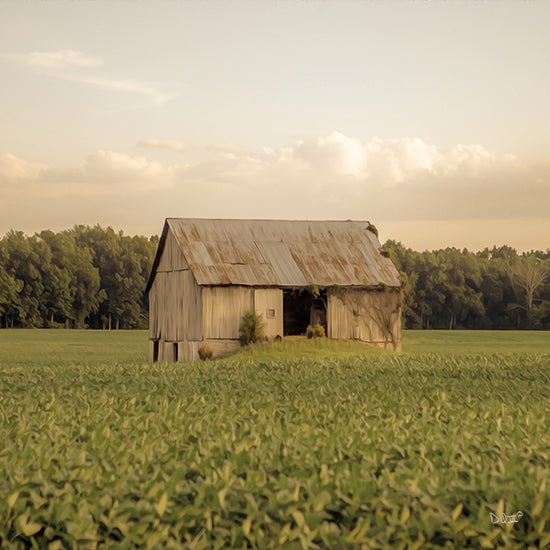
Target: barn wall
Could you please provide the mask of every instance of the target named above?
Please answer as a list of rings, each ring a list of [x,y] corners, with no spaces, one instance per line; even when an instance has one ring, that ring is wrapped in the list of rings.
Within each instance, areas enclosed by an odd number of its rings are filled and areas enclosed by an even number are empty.
[[[328,307],[327,314],[328,336],[331,338],[360,340],[385,349],[401,350],[401,291],[392,289],[386,290],[375,290],[341,288],[328,290]]]
[[[195,282],[190,270],[157,273],[149,294],[150,314],[150,338],[168,341],[201,340],[201,290]]]
[[[158,355],[158,361],[174,361],[177,355],[177,360],[193,360],[197,358],[197,352],[199,343],[202,338],[202,312],[201,289],[197,284],[173,236],[169,231],[165,245],[149,294],[150,360],[153,360],[154,341],[159,340]],[[177,343],[177,353],[174,344]]]
[[[239,335],[239,329],[243,315],[253,307],[253,290],[248,287],[238,286],[229,286],[225,287],[202,287],[202,334],[205,339],[238,339]]]
[[[172,232],[173,231],[168,231],[159,263],[156,272],[169,272],[179,270],[190,269]]]
[[[262,288],[254,290],[254,310],[262,317],[265,322],[265,336],[270,339],[279,336],[283,337],[283,293],[282,289],[274,288]]]

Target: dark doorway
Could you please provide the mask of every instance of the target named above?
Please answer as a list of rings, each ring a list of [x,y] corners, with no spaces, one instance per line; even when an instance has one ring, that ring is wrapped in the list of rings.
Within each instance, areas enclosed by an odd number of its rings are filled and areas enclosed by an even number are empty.
[[[174,343],[173,346],[173,353],[174,361],[176,362],[179,360],[178,355],[178,343]]]
[[[324,329],[326,335],[327,331],[327,324],[326,313],[327,307],[326,290],[320,292],[320,295],[312,301],[311,311],[310,316],[310,324],[313,326],[320,324]]]
[[[326,329],[326,290],[321,290],[318,297],[314,297],[312,293],[307,289],[283,290],[283,327],[285,336],[292,335],[300,335],[305,333],[308,326],[318,323],[322,325]]]
[[[154,340],[153,343],[153,362],[158,362],[159,352],[159,342],[158,340]]]

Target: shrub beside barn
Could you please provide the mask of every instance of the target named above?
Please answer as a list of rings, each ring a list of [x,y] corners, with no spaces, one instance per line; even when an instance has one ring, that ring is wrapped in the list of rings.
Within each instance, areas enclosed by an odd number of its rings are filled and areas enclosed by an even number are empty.
[[[367,222],[355,221],[225,220],[168,218],[164,226],[148,283],[150,322],[150,360],[155,361],[196,360],[201,342],[209,345],[215,357],[239,348],[239,324],[247,311],[256,311],[265,320],[265,336],[270,339],[305,333],[309,325],[321,324],[329,338],[358,340],[386,349],[399,350],[401,346],[401,286],[398,272],[390,259],[381,254],[381,245]]]

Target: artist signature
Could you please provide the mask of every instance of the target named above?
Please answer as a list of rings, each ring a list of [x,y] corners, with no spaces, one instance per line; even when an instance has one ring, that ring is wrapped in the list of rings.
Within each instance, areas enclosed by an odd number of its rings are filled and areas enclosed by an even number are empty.
[[[500,517],[496,515],[491,512],[490,515],[491,523],[495,524],[500,523],[508,525],[514,523],[518,522],[521,517],[523,516],[523,512],[519,511],[516,514],[508,516],[503,512]]]

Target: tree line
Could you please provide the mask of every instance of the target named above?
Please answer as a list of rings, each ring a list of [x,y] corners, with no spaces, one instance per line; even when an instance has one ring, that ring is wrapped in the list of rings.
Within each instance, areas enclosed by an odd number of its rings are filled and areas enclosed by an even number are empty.
[[[146,328],[148,324],[148,305],[144,290],[158,242],[158,237],[127,236],[110,228],[94,227],[79,225],[72,229],[55,233],[48,230],[29,237],[20,231],[10,231],[0,241],[0,327],[48,327],[117,329],[122,328]]]
[[[400,272],[403,285],[403,322],[406,329],[452,329],[456,328],[473,329],[550,329],[550,250],[518,254],[512,247],[506,246],[488,248],[474,253],[465,249],[449,248],[433,251],[418,252],[406,247],[399,242],[389,240],[383,246]]]
[[[0,327],[51,327],[113,329],[148,328],[148,303],[144,291],[158,243],[158,237],[128,236],[109,228],[80,225],[57,233],[47,230],[28,237],[21,231],[10,231],[0,241]],[[390,239],[383,246],[400,272],[403,283],[403,326],[410,329],[453,328],[478,329],[550,329],[550,250],[519,254],[509,246],[495,247],[478,252],[448,248],[435,251],[418,252]]]

